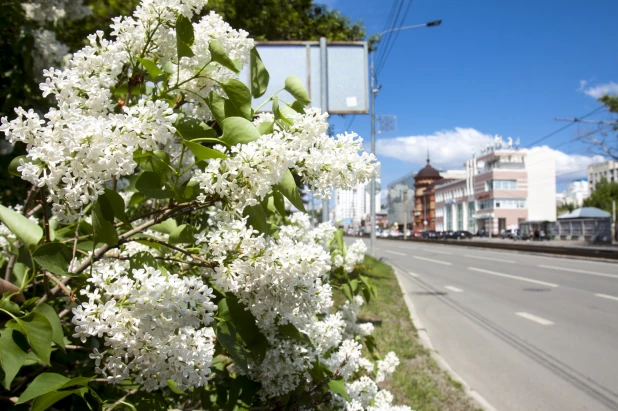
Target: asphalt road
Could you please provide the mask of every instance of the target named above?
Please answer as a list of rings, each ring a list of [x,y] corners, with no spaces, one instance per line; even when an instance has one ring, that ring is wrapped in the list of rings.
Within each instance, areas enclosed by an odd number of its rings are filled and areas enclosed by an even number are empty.
[[[498,410],[618,410],[618,264],[522,253],[426,243],[407,243],[378,239],[376,254],[395,267],[406,294],[410,297],[416,312],[434,347],[451,368]]]

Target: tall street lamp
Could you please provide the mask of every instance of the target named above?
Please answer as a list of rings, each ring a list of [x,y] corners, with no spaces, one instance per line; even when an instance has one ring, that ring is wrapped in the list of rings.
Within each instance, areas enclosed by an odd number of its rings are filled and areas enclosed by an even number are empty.
[[[375,99],[380,87],[376,87],[376,76],[374,64],[374,51],[371,50],[370,76],[371,78],[370,88],[371,98],[371,153],[376,155],[375,142]],[[370,210],[371,218],[370,251],[371,255],[375,256],[376,226],[376,203],[375,199],[376,195],[376,177],[374,176],[371,181],[370,186]],[[395,32],[419,28],[439,26],[442,21],[440,20],[436,20],[427,23],[390,29],[376,34],[371,37],[376,37],[379,39],[383,35]]]

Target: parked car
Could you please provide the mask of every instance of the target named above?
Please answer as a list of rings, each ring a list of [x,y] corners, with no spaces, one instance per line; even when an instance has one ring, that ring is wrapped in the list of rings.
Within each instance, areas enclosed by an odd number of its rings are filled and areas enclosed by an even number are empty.
[[[442,239],[449,239],[454,238],[453,235],[454,235],[454,231],[450,230],[447,230],[442,232]]]
[[[422,233],[419,231],[415,231],[412,233],[412,237],[415,238],[422,238]]]
[[[378,231],[376,234],[377,237],[387,238],[389,236],[389,232],[386,230],[380,230],[382,231]]]
[[[422,238],[425,239],[437,239],[438,237],[438,235],[436,231],[434,230],[427,230],[422,232]]]
[[[503,230],[500,234],[500,238],[503,239],[514,239],[517,237],[518,231],[519,230],[515,230],[510,229],[506,230]]]
[[[399,237],[403,237],[403,233],[402,233],[397,230],[390,230],[389,233],[389,237],[397,238]]]
[[[449,231],[449,233],[446,238],[451,239],[458,239],[456,240],[465,239],[472,239],[473,235],[473,234],[467,231],[456,231],[455,232]]]

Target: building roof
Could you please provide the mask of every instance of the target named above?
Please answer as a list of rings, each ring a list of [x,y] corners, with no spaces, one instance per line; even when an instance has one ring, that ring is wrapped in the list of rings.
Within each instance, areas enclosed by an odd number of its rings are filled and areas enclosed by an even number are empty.
[[[431,166],[429,158],[427,160],[427,165],[416,174],[415,179],[428,178],[439,178],[441,177],[439,171]]]
[[[600,209],[593,207],[584,207],[575,210],[571,212],[565,213],[557,217],[559,219],[589,218],[607,218],[612,217],[610,213]]]

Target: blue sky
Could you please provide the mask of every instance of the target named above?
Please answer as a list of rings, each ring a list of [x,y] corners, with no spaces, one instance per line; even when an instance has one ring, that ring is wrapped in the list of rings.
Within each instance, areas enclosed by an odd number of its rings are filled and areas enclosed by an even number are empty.
[[[397,131],[378,136],[378,156],[382,164],[382,181],[387,183],[404,174],[422,168],[428,147],[434,164],[437,168],[461,168],[463,161],[496,134],[520,139],[522,148],[565,125],[554,117],[579,117],[601,106],[595,99],[605,91],[618,93],[618,1],[612,0],[535,0],[506,1],[502,0],[414,0],[403,26],[441,19],[442,26],[400,32],[391,51],[378,75],[381,88],[376,105],[377,115],[397,115]],[[595,126],[575,125],[539,144],[555,150],[559,189],[568,181],[586,176],[586,164],[599,160],[584,143],[569,140],[593,130]],[[332,0],[324,2],[354,20],[363,20],[369,35],[384,30],[393,0],[378,1],[362,0]],[[370,124],[368,115],[357,115],[350,128],[369,142]],[[331,116],[336,133],[343,132],[351,119]],[[604,121],[612,117],[603,110],[588,118]],[[378,60],[384,49],[375,54]]]

